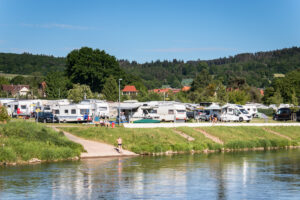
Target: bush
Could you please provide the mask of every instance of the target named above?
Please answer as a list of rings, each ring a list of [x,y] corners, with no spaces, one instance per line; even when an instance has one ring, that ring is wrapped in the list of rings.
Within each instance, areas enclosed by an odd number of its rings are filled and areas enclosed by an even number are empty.
[[[17,157],[15,153],[12,148],[8,147],[0,147],[0,162],[12,162],[16,161]]]
[[[8,122],[10,120],[10,116],[8,115],[7,110],[4,106],[0,105],[0,122],[6,122],[4,121]]]
[[[261,113],[262,113],[270,117],[272,117],[274,113],[274,110],[271,108],[267,109],[258,109],[258,112]]]

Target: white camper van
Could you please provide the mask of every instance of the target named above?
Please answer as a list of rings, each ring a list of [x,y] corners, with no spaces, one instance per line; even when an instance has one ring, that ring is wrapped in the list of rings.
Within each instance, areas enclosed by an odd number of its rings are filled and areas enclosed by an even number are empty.
[[[234,104],[227,104],[222,107],[221,116],[221,121],[227,122],[232,121],[237,122],[237,121],[241,122],[244,121],[249,122],[252,120],[252,116],[241,106],[238,106]]]
[[[184,122],[186,121],[186,109],[185,105],[177,104],[159,104],[151,110],[149,111],[149,115],[152,119],[156,119],[162,121],[182,122]]]
[[[91,117],[92,115],[91,111],[92,109],[92,105],[88,104],[71,104],[69,105],[61,105],[53,107],[53,109],[54,115],[58,117],[59,122],[84,122],[91,121]]]

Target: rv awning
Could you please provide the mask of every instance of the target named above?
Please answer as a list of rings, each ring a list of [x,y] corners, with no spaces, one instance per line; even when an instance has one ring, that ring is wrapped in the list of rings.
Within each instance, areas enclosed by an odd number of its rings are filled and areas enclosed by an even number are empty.
[[[213,104],[208,107],[204,109],[206,110],[221,110],[221,107],[218,105]]]
[[[141,105],[121,105],[120,108],[122,110],[131,110],[136,109]],[[117,109],[119,109],[119,106],[114,107]]]

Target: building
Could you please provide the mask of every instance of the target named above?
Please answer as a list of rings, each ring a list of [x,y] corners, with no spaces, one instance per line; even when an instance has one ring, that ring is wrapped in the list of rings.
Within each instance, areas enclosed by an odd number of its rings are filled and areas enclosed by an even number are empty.
[[[12,95],[13,97],[24,96],[28,95],[30,93],[30,89],[29,85],[2,85],[2,90],[8,94]]]
[[[189,86],[184,86],[181,90],[184,92],[186,92],[190,90],[192,88]]]
[[[122,95],[128,95],[132,96],[133,94],[133,96],[138,94],[138,89],[137,91],[134,85],[126,85],[122,91]]]

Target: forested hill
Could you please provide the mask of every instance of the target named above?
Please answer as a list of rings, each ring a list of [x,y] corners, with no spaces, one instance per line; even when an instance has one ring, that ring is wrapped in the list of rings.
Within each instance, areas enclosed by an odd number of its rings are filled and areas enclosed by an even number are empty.
[[[148,88],[160,87],[163,84],[169,84],[173,87],[179,87],[182,80],[189,78],[195,78],[196,74],[204,69],[208,70],[210,74],[214,75],[214,79],[220,79],[227,86],[231,79],[238,78],[245,78],[247,83],[252,86],[261,87],[267,86],[273,78],[275,74],[281,73],[284,74],[295,69],[300,68],[300,48],[294,47],[280,50],[265,52],[239,54],[233,57],[222,58],[218,59],[202,61],[189,61],[185,62],[176,60],[170,61],[158,61],[139,64],[136,62],[129,62],[125,60],[120,61],[121,66],[126,71],[142,78]]]
[[[177,60],[169,61],[158,61],[141,64],[134,61],[130,62],[126,60],[120,60],[119,62],[121,67],[127,72],[140,77],[148,88],[158,88],[166,84],[170,85],[175,88],[180,87],[182,80],[191,78],[193,79],[200,72],[204,69],[207,69],[211,75],[214,75],[214,79],[220,79],[226,86],[233,78],[245,78],[247,83],[251,86],[262,87],[268,86],[275,74],[284,74],[290,71],[300,68],[300,48],[296,47],[279,50],[266,52],[264,52],[239,54],[232,57],[222,58],[211,60],[205,60],[189,61],[185,62]],[[64,71],[66,59],[57,57],[42,55],[34,55],[27,53],[20,54],[6,53],[0,53],[0,71],[4,73],[26,74],[26,75],[38,72],[44,75],[51,71]]]
[[[27,53],[20,54],[8,53],[0,53],[0,71],[3,73],[20,74],[29,75],[33,74],[37,72],[41,73],[41,75],[44,75],[48,73],[46,72],[53,71],[61,71],[65,70],[65,63],[66,59],[64,58],[50,56],[42,55],[34,55]]]

